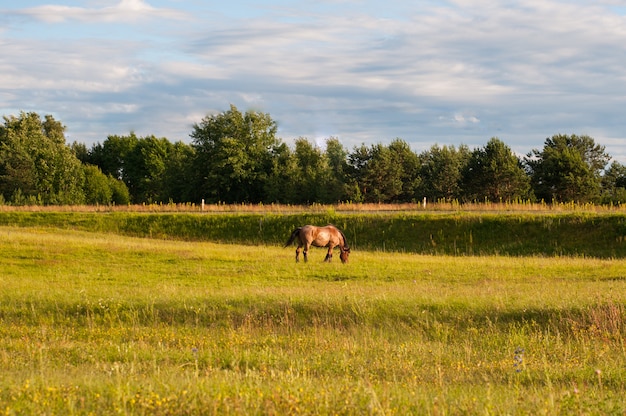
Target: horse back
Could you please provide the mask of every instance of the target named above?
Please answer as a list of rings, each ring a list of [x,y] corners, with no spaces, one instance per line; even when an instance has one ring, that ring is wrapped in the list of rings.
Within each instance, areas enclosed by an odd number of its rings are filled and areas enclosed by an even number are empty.
[[[305,225],[294,230],[285,246],[290,245],[296,238],[301,245],[311,245],[319,247],[332,246],[337,246],[344,247],[346,244],[346,239],[342,232],[333,225],[329,225],[322,227],[311,225]]]
[[[311,226],[310,234],[310,238],[311,244],[319,247],[343,245],[343,240],[341,232],[333,225],[326,225],[328,226],[321,227]]]

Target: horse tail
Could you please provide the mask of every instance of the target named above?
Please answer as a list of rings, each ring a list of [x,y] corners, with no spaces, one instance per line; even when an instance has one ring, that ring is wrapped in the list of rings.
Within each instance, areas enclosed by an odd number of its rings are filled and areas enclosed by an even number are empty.
[[[286,243],[284,247],[291,245],[298,235],[301,230],[302,227],[297,227],[292,233],[289,239]]]

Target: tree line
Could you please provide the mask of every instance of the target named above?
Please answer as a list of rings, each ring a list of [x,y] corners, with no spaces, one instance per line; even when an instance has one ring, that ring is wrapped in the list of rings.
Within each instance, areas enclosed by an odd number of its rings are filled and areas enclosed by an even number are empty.
[[[42,117],[32,112],[5,117],[0,129],[0,203],[17,205],[167,203],[205,202],[210,203],[274,203],[297,204],[351,202],[395,203],[428,201],[493,202],[522,201],[570,202],[616,204],[626,200],[626,166],[612,160],[604,148],[588,136],[558,134],[546,139],[542,149],[535,149],[520,158],[499,138],[491,138],[485,146],[477,148],[433,145],[430,149],[416,154],[404,140],[398,138],[387,144],[359,145],[348,151],[335,137],[328,138],[323,149],[306,138],[298,138],[292,148],[277,137],[277,123],[267,114],[254,111],[241,112],[233,105],[221,114],[208,115],[192,127],[190,144],[152,136],[138,137],[133,133],[124,136],[112,135],[90,147],[78,142],[68,145],[64,135],[65,127],[50,115]]]

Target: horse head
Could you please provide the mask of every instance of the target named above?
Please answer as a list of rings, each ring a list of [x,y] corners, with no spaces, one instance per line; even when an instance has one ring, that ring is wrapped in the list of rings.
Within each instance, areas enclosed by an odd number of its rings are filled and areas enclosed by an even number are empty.
[[[340,251],[340,258],[342,262],[343,263],[344,263],[348,262],[348,258],[350,253],[350,249],[348,246],[344,246]]]

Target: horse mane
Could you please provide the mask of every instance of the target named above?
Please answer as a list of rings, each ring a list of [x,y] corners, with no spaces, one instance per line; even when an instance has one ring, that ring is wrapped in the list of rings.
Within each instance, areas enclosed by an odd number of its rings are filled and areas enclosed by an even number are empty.
[[[341,235],[343,239],[343,245],[344,249],[348,249],[349,248],[347,242],[347,240],[343,232],[337,227],[333,224],[328,224],[330,225],[336,229]]]
[[[347,240],[344,234],[341,230],[338,229],[339,233],[342,235],[344,244],[344,249],[348,249],[349,248],[348,245]]]

